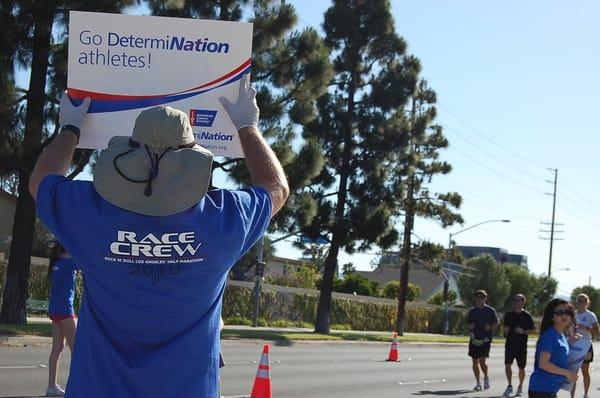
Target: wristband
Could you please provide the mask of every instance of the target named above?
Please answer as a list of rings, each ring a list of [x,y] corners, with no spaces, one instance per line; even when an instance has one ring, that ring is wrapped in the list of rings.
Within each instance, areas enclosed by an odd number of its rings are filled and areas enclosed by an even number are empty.
[[[72,133],[75,135],[77,142],[78,143],[79,143],[80,137],[80,130],[77,126],[69,124],[68,124],[61,127],[60,132],[61,133],[65,131],[67,131]]]

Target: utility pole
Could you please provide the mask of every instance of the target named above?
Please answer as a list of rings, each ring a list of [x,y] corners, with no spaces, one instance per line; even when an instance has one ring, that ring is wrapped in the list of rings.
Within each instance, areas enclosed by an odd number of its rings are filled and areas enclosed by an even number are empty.
[[[254,312],[253,317],[252,324],[253,328],[258,326],[259,310],[259,304],[261,288],[261,283],[264,272],[265,264],[263,260],[264,246],[264,236],[259,239],[258,245],[258,254],[255,269],[255,275],[254,298]]]
[[[415,207],[414,199],[415,181],[415,171],[412,161],[408,168],[409,172],[408,181],[404,227],[403,241],[400,256],[400,269],[401,267],[400,280],[396,329],[398,335],[403,336],[406,313],[406,304],[408,289],[409,272],[412,254],[411,245],[411,236],[413,228]],[[416,153],[416,145],[413,137],[415,126],[416,101],[413,96],[411,111],[411,128],[408,145],[412,154]]]
[[[550,277],[552,269],[553,244],[555,240],[563,240],[559,238],[555,238],[555,234],[565,232],[555,230],[556,225],[565,225],[563,224],[558,224],[555,222],[556,208],[557,182],[558,169],[547,169],[554,172],[554,180],[546,182],[553,184],[553,194],[546,194],[553,197],[552,214],[551,223],[546,223],[542,222],[541,224],[546,226],[550,225],[550,230],[540,230],[540,232],[546,233],[550,233],[550,238],[540,237],[541,239],[550,241],[549,253],[548,272],[548,277]]]

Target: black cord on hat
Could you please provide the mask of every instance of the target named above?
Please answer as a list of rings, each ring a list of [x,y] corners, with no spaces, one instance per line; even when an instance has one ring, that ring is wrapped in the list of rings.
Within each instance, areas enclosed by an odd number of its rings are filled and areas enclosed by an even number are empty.
[[[151,166],[149,171],[149,175],[148,179],[142,180],[138,180],[130,178],[123,173],[119,168],[117,164],[117,160],[122,157],[136,150],[134,149],[130,149],[116,156],[113,160],[113,165],[118,174],[122,177],[128,181],[135,183],[147,183],[146,187],[144,191],[144,195],[148,197],[152,195],[152,187],[151,182],[157,177],[159,170],[159,162],[168,151],[173,148],[169,147],[164,150],[160,156],[154,152],[154,158],[153,158],[148,145],[144,145],[150,160]],[[130,139],[129,145],[139,149],[140,144]]]

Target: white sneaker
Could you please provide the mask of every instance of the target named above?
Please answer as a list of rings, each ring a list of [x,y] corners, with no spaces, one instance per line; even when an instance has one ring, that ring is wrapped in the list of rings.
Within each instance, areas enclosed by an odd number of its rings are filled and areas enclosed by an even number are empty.
[[[65,391],[58,385],[56,385],[52,387],[48,387],[46,391],[46,397],[64,397],[65,393]]]
[[[521,397],[523,393],[522,386],[519,386],[517,389],[516,394],[515,396],[517,397]]]
[[[503,398],[506,398],[511,397],[512,393],[513,393],[513,389],[511,385],[508,385],[506,389],[503,394]]]
[[[485,391],[486,390],[490,388],[489,378],[485,377],[487,378],[484,378],[484,383],[483,387]]]
[[[482,387],[481,384],[478,383],[473,389],[473,391],[482,391]]]

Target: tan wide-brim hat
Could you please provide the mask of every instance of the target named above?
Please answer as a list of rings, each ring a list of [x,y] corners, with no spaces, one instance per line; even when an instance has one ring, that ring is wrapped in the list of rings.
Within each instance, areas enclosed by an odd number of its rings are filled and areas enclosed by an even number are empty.
[[[110,140],[107,148],[102,151],[94,169],[94,187],[104,199],[118,207],[137,213],[153,216],[166,216],[181,212],[197,204],[207,192],[210,182],[213,154],[195,143],[188,117],[185,113],[167,106],[160,106],[143,111],[138,117],[131,137],[115,136]]]

